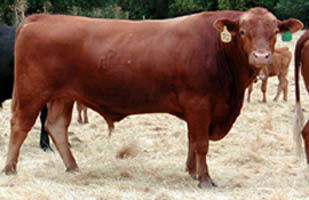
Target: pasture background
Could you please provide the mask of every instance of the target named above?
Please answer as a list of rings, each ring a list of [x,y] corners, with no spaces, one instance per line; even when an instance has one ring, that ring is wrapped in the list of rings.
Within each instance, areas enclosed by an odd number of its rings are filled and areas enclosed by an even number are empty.
[[[0,3],[0,23],[11,24],[18,24],[23,17],[35,13],[65,14],[86,16],[100,18],[116,18],[141,20],[142,19],[163,19],[172,17],[181,16],[202,11],[229,10],[235,10],[244,11],[254,7],[262,7],[266,8],[275,14],[280,19],[286,19],[292,17],[299,19],[307,26],[309,23],[309,5],[308,0],[167,0],[97,0],[2,0]]]
[[[40,125],[37,121],[22,147],[18,165],[18,174],[13,176],[0,175],[0,199],[56,199],[81,199],[114,200],[124,199],[175,200],[187,199],[194,200],[204,199],[219,200],[299,200],[309,199],[309,179],[306,175],[305,157],[299,159],[296,155],[293,145],[292,127],[294,115],[294,65],[292,60],[288,75],[289,85],[288,102],[283,102],[282,95],[277,103],[272,101],[277,89],[278,79],[273,77],[269,79],[267,96],[268,104],[261,103],[262,95],[260,88],[261,82],[255,83],[250,104],[245,102],[241,113],[229,134],[223,140],[216,142],[211,142],[209,152],[207,157],[210,174],[218,187],[209,189],[199,189],[196,181],[191,179],[185,171],[185,164],[187,152],[187,132],[185,122],[167,114],[150,114],[130,116],[118,123],[112,137],[108,138],[108,130],[104,119],[94,112],[89,110],[89,124],[78,124],[76,110],[74,109],[73,120],[69,129],[71,133],[70,138],[71,148],[80,168],[80,172],[66,173],[62,162],[57,152],[43,152],[39,147],[39,141]],[[9,124],[10,116],[10,101],[6,101],[0,113],[0,167],[4,167],[10,130]],[[309,97],[301,81],[301,92],[302,106],[305,110],[309,110]],[[303,33],[299,32],[294,37],[293,41],[284,44],[279,38],[277,46],[288,46],[293,53],[297,38]],[[309,119],[309,113],[305,112],[305,119]]]

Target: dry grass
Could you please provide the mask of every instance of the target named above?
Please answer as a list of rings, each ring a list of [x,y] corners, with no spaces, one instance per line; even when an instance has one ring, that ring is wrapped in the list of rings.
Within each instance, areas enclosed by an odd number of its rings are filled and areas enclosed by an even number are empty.
[[[187,145],[186,126],[184,122],[167,114],[161,114],[130,116],[118,123],[112,137],[108,137],[107,125],[99,115],[93,112],[89,112],[90,124],[78,124],[76,120],[78,114],[74,113],[74,119],[69,130],[74,133],[70,138],[73,152],[80,167],[80,171],[75,173],[65,173],[63,164],[58,154],[50,152],[43,152],[38,147],[40,127],[38,122],[30,133],[22,148],[18,168],[18,174],[14,176],[6,176],[0,173],[0,199],[49,199],[82,199],[115,200],[123,199],[176,200],[188,199],[193,200],[207,199],[216,200],[299,200],[309,199],[309,184],[305,174],[305,159],[296,157],[292,142],[292,128],[294,113],[294,83],[293,73],[294,69],[292,64],[288,75],[289,83],[289,98],[287,103],[281,99],[277,102],[270,101],[276,92],[278,82],[276,78],[269,79],[268,96],[269,102],[265,104],[260,103],[261,98],[260,83],[254,85],[251,103],[245,103],[240,116],[227,137],[218,142],[211,142],[210,150],[207,158],[211,176],[219,187],[206,190],[202,190],[197,187],[197,182],[191,179],[185,171],[185,162],[187,151]],[[9,135],[10,101],[6,101],[0,115],[0,163],[2,168],[5,162]],[[302,84],[302,107],[309,111],[309,97]],[[292,51],[296,41],[295,38],[289,45]],[[309,119],[308,112],[305,112],[306,119]]]

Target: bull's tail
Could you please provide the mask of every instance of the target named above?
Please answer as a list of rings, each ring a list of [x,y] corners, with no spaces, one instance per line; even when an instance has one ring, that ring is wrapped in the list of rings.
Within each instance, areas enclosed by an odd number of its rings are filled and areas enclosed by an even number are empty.
[[[294,72],[295,80],[295,97],[296,105],[295,110],[294,125],[293,129],[294,135],[294,146],[295,144],[297,154],[300,156],[302,155],[302,140],[301,133],[303,126],[304,115],[303,114],[300,101],[300,97],[299,78],[299,70],[300,66],[301,52],[304,42],[300,39],[297,43],[296,47],[295,48],[295,53],[294,64],[295,68]]]
[[[301,133],[303,126],[303,120],[304,118],[303,113],[302,111],[300,102],[296,102],[295,112],[294,123],[293,131],[294,133],[293,137],[294,139],[294,147],[295,145],[297,155],[300,157],[303,155],[302,140]]]

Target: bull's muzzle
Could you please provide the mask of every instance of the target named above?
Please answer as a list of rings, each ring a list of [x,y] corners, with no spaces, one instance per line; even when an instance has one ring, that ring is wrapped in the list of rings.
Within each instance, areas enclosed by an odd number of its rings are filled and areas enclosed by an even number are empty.
[[[249,60],[250,64],[254,65],[255,67],[260,68],[266,65],[267,65],[271,64],[272,60],[272,55],[271,51],[253,51],[250,55]]]

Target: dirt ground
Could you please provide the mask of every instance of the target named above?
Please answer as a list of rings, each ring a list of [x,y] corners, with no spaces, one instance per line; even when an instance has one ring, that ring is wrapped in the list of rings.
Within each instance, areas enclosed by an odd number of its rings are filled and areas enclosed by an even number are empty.
[[[96,112],[89,111],[90,124],[77,124],[77,114],[75,109],[72,123],[69,129],[71,133],[70,138],[72,149],[80,168],[80,172],[66,173],[62,162],[57,152],[43,152],[39,147],[40,123],[36,123],[22,147],[18,167],[18,175],[9,176],[0,173],[0,199],[40,199],[63,199],[132,200],[136,199],[147,200],[236,200],[300,200],[309,199],[309,173],[306,175],[306,165],[304,155],[301,159],[296,154],[293,144],[292,128],[294,115],[294,64],[291,63],[288,77],[289,81],[288,102],[283,102],[282,95],[277,103],[272,101],[277,89],[278,82],[277,78],[270,78],[268,86],[268,104],[261,103],[262,95],[260,89],[261,81],[254,85],[251,103],[245,102],[241,113],[229,134],[223,140],[216,142],[211,142],[209,152],[207,157],[210,174],[218,187],[209,189],[199,189],[196,181],[191,179],[184,169],[187,152],[186,123],[168,114],[151,114],[130,116],[118,123],[112,137],[108,137],[107,124]],[[0,167],[4,167],[10,130],[9,124],[10,116],[10,101],[6,101],[0,113]],[[301,89],[302,107],[309,112],[309,96],[301,82]],[[301,33],[300,31],[290,43],[284,43],[279,39],[278,46],[289,46],[290,50],[294,52],[294,46]],[[305,118],[309,120],[309,113],[305,112]]]

